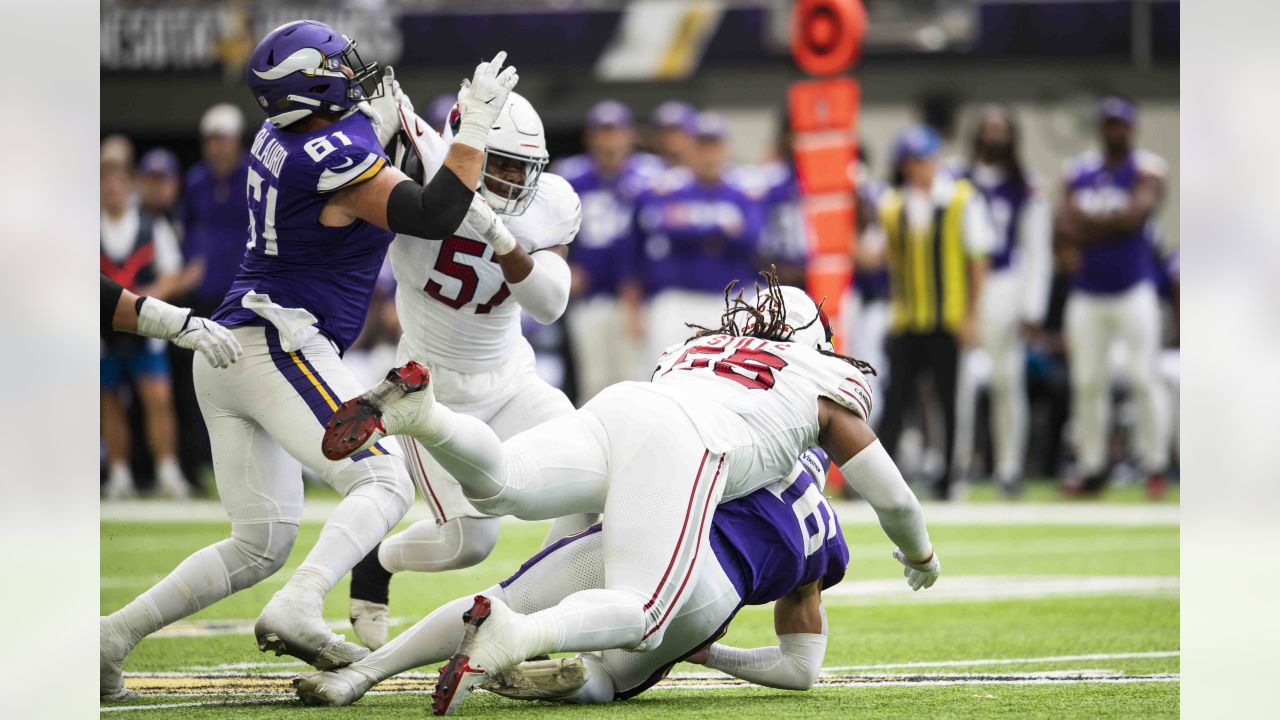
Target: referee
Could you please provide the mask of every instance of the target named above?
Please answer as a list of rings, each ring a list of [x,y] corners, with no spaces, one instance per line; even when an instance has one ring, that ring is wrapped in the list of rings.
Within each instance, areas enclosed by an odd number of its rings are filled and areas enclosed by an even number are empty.
[[[922,377],[931,376],[944,419],[944,465],[941,476],[932,478],[930,488],[934,498],[949,499],[951,493],[956,411],[956,391],[960,350],[973,344],[977,335],[977,309],[988,260],[996,239],[981,197],[967,180],[950,178],[938,172],[939,138],[933,130],[920,124],[905,129],[896,140],[891,188],[884,193],[879,204],[889,278],[891,320],[887,346],[890,373],[883,419],[878,433],[887,449],[893,452],[902,429],[905,409],[913,402]]]

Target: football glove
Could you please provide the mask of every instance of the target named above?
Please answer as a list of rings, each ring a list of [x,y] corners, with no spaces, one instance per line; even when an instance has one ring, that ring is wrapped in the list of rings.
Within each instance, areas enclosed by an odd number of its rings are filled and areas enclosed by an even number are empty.
[[[515,67],[501,68],[506,57],[505,51],[499,51],[492,60],[479,63],[472,78],[464,81],[458,95],[458,106],[460,113],[460,126],[454,140],[480,150],[485,150],[487,137],[510,93],[519,80]]]
[[[904,566],[904,576],[914,592],[922,588],[929,588],[935,583],[940,573],[940,565],[935,552],[931,553],[930,557],[926,562],[920,563],[911,562],[900,549],[895,549],[892,556]]]
[[[195,316],[190,309],[174,306],[152,297],[144,297],[138,310],[137,331],[139,335],[170,341],[180,347],[201,352],[212,367],[225,368],[236,361],[242,352],[242,348],[230,330],[207,319]]]
[[[499,216],[478,192],[473,199],[467,213],[466,220],[494,250],[496,255],[505,255],[515,249],[517,242],[511,232],[507,229]]]

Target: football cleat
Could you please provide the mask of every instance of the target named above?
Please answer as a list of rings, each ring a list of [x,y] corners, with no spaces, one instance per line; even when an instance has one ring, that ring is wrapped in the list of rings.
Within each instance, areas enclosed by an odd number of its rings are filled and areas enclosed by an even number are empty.
[[[517,664],[534,653],[521,651],[525,632],[520,620],[523,616],[513,611],[500,600],[482,595],[476,595],[472,606],[463,616],[465,626],[463,639],[457,651],[439,671],[439,678],[433,694],[432,709],[435,715],[451,715],[478,684]]]
[[[292,683],[299,698],[305,705],[339,707],[350,705],[364,696],[375,683],[371,678],[350,667],[346,667],[333,671],[320,672],[307,676],[294,677]]]
[[[390,371],[385,380],[360,396],[348,400],[341,405],[327,424],[322,442],[322,451],[326,458],[336,461],[367,449],[388,435],[406,434],[413,435],[427,417],[434,400],[430,387],[430,371],[413,360],[405,365]]]
[[[350,642],[329,630],[321,615],[323,603],[322,597],[310,597],[294,592],[280,591],[275,594],[255,622],[255,634],[261,652],[274,651],[277,656],[286,654],[298,658],[320,670],[335,670],[362,659],[370,652],[365,648]]]
[[[587,683],[587,668],[580,657],[524,661],[478,684],[483,689],[512,699],[523,700],[541,700],[545,701],[566,700],[581,689]]]
[[[1168,489],[1168,483],[1166,478],[1163,473],[1153,473],[1148,478],[1145,485],[1146,496],[1151,500],[1159,500],[1164,497]]]
[[[133,647],[125,639],[120,637],[111,626],[108,618],[100,617],[100,700],[113,702],[136,698],[138,693],[125,687],[123,680],[123,661]]]
[[[361,643],[371,650],[376,650],[386,644],[389,627],[389,610],[386,604],[351,598],[350,603],[350,619],[354,632]]]

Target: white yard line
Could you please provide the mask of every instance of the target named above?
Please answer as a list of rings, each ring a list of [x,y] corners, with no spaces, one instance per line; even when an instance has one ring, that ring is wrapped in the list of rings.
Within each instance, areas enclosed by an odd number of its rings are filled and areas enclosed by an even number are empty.
[[[1107,525],[1136,527],[1179,524],[1180,513],[1178,505],[1162,504],[1120,504],[1097,502],[1062,503],[925,503],[925,513],[931,525]],[[147,500],[102,502],[99,519],[107,521],[141,521],[160,522],[227,521],[220,502],[208,500]],[[843,522],[847,524],[874,524],[878,521],[866,502],[833,502]],[[309,500],[304,507],[303,521],[323,522],[337,506],[337,500]],[[404,519],[409,522],[432,517],[426,505],[418,501]],[[503,522],[526,522],[512,518],[503,518]]]
[[[943,576],[937,584],[925,591],[914,592],[900,579],[852,580],[843,582],[825,591],[822,597],[845,604],[880,603],[924,603],[1031,599],[1099,595],[1145,595],[1155,593],[1177,593],[1180,579],[1174,576]]]
[[[845,672],[849,671],[895,669],[1011,665],[1106,660],[1159,658],[1180,657],[1180,650],[1166,651],[1135,652],[1123,653],[1105,653],[1025,658],[998,658],[966,659],[942,661],[929,661],[868,665],[835,666],[823,668],[824,672]]]
[[[855,687],[868,688],[883,687],[969,685],[1058,685],[1091,683],[1100,684],[1122,684],[1181,681],[1178,673],[1139,675],[1122,675],[1106,670],[1085,670],[1081,671],[1054,671],[1041,673],[975,674],[828,676],[821,677],[815,687]],[[114,705],[100,708],[101,712],[145,711],[218,706],[294,704],[296,700],[290,694],[282,692],[269,695],[261,695],[256,699],[214,700],[142,705]],[[664,681],[650,689],[654,691],[687,690],[699,691],[735,689],[764,689],[739,681],[732,681],[713,678],[682,678],[672,676],[681,682]],[[386,695],[414,695],[427,694],[425,690],[374,690],[369,694]],[[200,697],[191,693],[176,693],[165,697]]]

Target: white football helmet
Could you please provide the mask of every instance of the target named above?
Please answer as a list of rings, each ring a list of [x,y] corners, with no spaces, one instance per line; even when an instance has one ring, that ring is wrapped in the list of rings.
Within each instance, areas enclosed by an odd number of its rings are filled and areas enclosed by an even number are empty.
[[[486,155],[481,187],[485,199],[496,212],[508,215],[520,215],[528,208],[536,195],[539,179],[549,160],[543,124],[538,114],[529,101],[517,93],[511,92],[486,139]],[[496,157],[510,160],[523,164],[523,183],[512,183],[490,169],[491,162]],[[450,114],[444,136],[446,143],[451,142],[460,118],[456,106]],[[490,184],[497,187],[498,191],[491,189]]]
[[[788,328],[793,330],[791,341],[816,349],[830,352],[834,351],[830,323],[825,314],[803,289],[793,286],[784,285],[780,287],[785,307],[785,323]],[[763,289],[757,295],[755,301],[756,307],[764,310],[763,304],[772,305],[772,298],[768,293],[768,289]],[[767,308],[771,313],[774,308]]]

